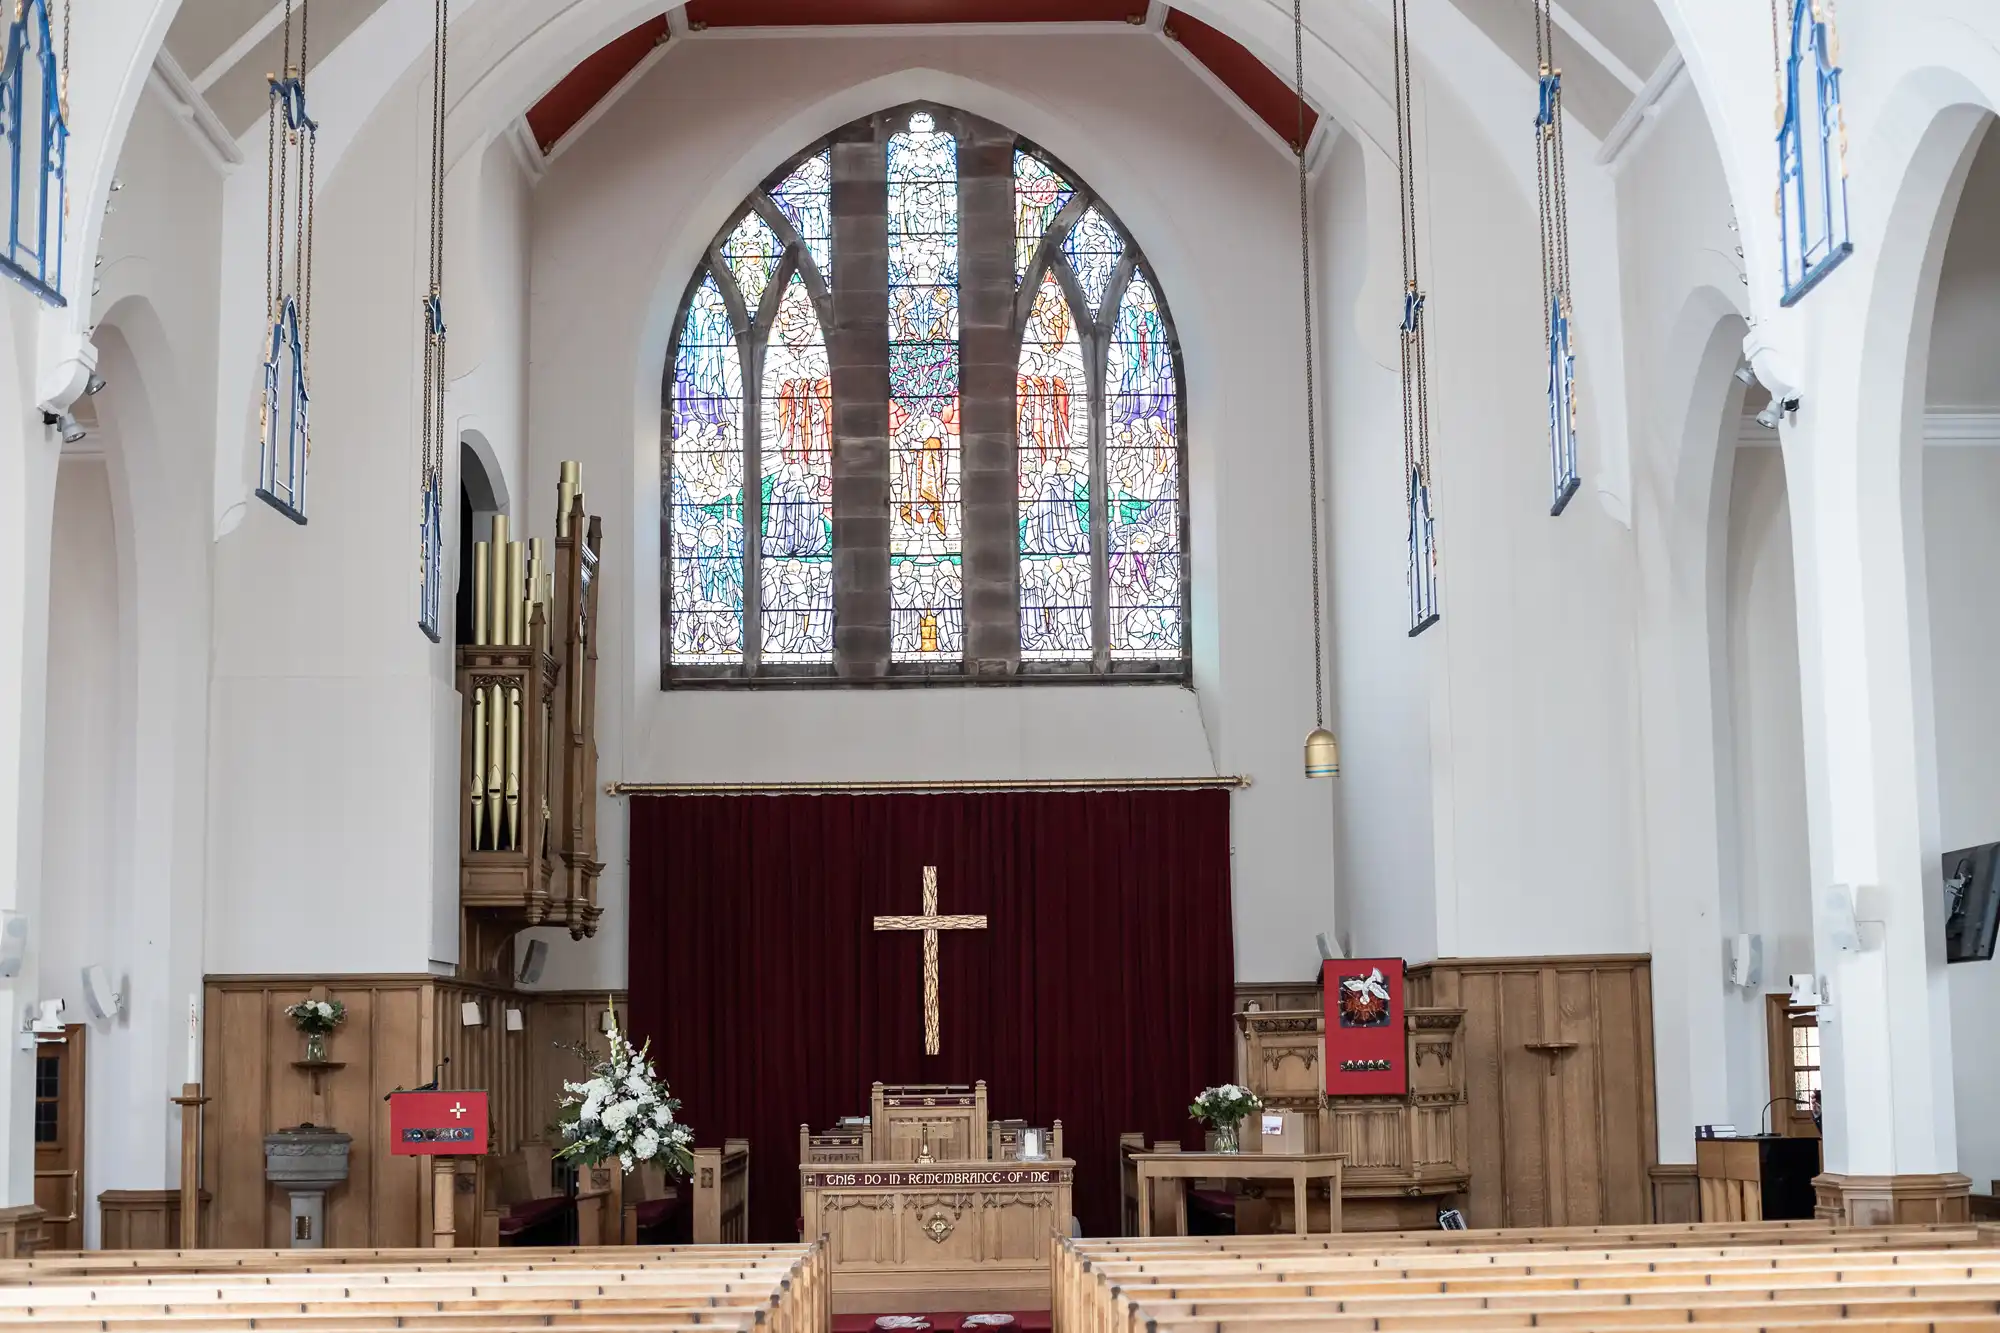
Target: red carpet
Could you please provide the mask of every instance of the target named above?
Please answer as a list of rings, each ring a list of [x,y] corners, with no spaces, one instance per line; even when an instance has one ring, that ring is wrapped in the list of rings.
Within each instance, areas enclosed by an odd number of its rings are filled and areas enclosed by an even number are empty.
[[[1003,1328],[997,1333],[1052,1333],[1051,1312],[1047,1310],[1032,1311],[1010,1311],[1016,1323],[1010,1328]],[[874,1333],[876,1314],[849,1314],[832,1316],[832,1333]],[[955,1333],[970,1314],[980,1313],[975,1311],[920,1315],[928,1320],[935,1333]]]

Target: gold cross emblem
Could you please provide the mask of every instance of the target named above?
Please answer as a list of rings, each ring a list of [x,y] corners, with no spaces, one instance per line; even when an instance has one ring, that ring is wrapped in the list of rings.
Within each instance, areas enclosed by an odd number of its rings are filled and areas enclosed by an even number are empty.
[[[938,931],[943,930],[982,930],[987,928],[987,917],[983,915],[938,915],[937,867],[927,865],[923,870],[922,914],[915,916],[894,915],[874,917],[874,929],[878,931],[921,931],[923,935],[923,957],[925,1054],[940,1054],[939,959]]]

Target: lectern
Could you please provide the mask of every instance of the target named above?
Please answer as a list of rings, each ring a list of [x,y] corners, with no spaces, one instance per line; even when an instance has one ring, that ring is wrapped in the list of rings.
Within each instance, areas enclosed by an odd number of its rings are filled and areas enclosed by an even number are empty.
[[[401,1091],[390,1094],[391,1154],[433,1157],[433,1248],[455,1247],[454,1201],[456,1172],[452,1157],[484,1155],[489,1147],[489,1095],[483,1091]]]
[[[1812,1181],[1820,1169],[1820,1142],[1817,1138],[1762,1135],[1749,1137],[1698,1140],[1695,1147],[1702,1222],[1749,1222],[1813,1219],[1816,1199]]]

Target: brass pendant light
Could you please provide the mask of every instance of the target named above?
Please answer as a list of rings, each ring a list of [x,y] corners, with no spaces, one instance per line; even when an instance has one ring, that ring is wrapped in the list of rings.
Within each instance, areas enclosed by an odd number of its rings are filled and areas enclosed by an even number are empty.
[[[1305,84],[1303,76],[1303,35],[1302,0],[1294,0],[1295,91],[1297,100],[1297,129],[1294,146],[1297,152],[1306,402],[1306,441],[1308,446],[1315,702],[1315,724],[1304,743],[1304,772],[1308,779],[1337,777],[1339,771],[1338,742],[1325,724],[1320,535],[1320,507],[1316,427],[1315,360],[1312,310],[1313,298],[1310,247]]]

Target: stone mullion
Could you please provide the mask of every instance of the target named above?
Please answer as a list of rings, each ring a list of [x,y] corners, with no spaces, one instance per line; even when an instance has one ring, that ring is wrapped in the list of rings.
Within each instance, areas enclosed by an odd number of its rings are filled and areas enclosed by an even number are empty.
[[[1085,326],[1083,337],[1089,392],[1090,501],[1088,506],[1092,571],[1092,660],[1095,671],[1107,671],[1110,659],[1109,516],[1107,433],[1109,409],[1107,384],[1109,335]],[[1106,331],[1113,327],[1110,320],[1105,321]]]
[[[1013,177],[1014,137],[997,126],[966,116],[959,129],[959,196],[961,504],[966,670],[980,676],[1010,675],[1018,670],[1020,658],[1018,563],[1017,382],[1020,350],[1015,328]]]
[[[886,140],[865,124],[831,145],[833,225],[833,318],[826,335],[833,399],[833,493],[835,671],[842,678],[878,678],[887,674],[890,658],[888,327],[887,321]]]

